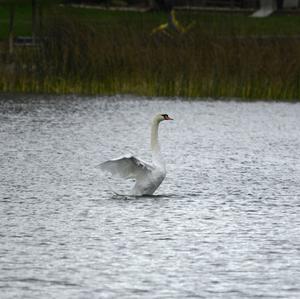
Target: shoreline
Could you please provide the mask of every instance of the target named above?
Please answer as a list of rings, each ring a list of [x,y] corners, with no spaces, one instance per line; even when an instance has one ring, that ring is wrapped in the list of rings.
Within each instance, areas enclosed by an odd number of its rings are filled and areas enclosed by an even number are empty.
[[[267,104],[270,103],[281,103],[296,104],[300,104],[300,99],[292,99],[252,98],[244,98],[232,96],[232,97],[225,96],[213,97],[209,96],[205,97],[197,96],[193,97],[179,96],[172,96],[142,95],[130,93],[101,94],[77,93],[63,93],[29,92],[7,91],[0,91],[0,101],[5,100],[8,98],[25,97],[29,97],[33,98],[37,97],[54,98],[79,98],[88,99],[92,98],[95,99],[102,98],[122,101],[135,100],[137,101],[141,99],[143,100],[156,101],[173,101],[196,102],[226,102],[249,103],[253,103],[262,102]]]

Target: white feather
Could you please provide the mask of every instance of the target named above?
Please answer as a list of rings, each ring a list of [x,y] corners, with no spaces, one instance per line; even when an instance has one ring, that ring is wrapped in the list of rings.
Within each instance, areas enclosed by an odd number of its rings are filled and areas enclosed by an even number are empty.
[[[147,163],[131,155],[124,156],[116,159],[106,161],[100,164],[100,168],[104,171],[110,172],[113,176],[117,176],[126,179],[135,179],[135,184],[132,190],[132,195],[150,195],[154,193],[164,179],[166,175],[166,171],[165,164],[160,152],[160,148],[158,140],[158,129],[160,121],[171,119],[166,115],[157,114],[153,120],[151,130],[151,140],[152,160],[152,164]]]
[[[100,168],[105,171],[108,171],[113,175],[126,179],[132,178],[136,179],[139,177],[145,176],[146,175],[153,170],[153,166],[133,156],[123,156],[125,157],[121,157],[111,160],[109,160],[105,162],[100,164]]]

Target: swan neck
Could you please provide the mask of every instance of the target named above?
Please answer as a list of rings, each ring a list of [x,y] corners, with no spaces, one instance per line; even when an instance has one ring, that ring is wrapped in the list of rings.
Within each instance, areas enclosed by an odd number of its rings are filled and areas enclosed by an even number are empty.
[[[158,137],[159,122],[158,121],[154,119],[152,124],[151,131],[151,145],[152,157],[153,163],[158,164],[163,164],[163,161],[161,155],[159,142]]]

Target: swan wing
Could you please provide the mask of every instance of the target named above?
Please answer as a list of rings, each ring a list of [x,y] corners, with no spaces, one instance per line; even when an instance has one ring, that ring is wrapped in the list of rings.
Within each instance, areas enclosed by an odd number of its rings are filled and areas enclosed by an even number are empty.
[[[133,178],[138,179],[136,178],[141,177],[151,172],[154,168],[153,166],[133,156],[125,156],[123,157],[122,157],[104,162],[99,165],[101,170],[110,172],[112,175],[127,179],[129,178]]]

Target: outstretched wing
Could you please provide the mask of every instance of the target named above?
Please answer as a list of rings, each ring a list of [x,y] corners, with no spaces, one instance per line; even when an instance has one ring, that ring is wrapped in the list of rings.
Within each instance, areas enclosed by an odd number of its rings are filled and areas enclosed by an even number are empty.
[[[126,157],[116,158],[118,159],[109,160],[105,162],[100,164],[100,168],[104,171],[109,171],[112,175],[127,179],[130,178],[134,178],[136,179],[145,175],[153,170],[153,166],[133,156],[124,156]]]

